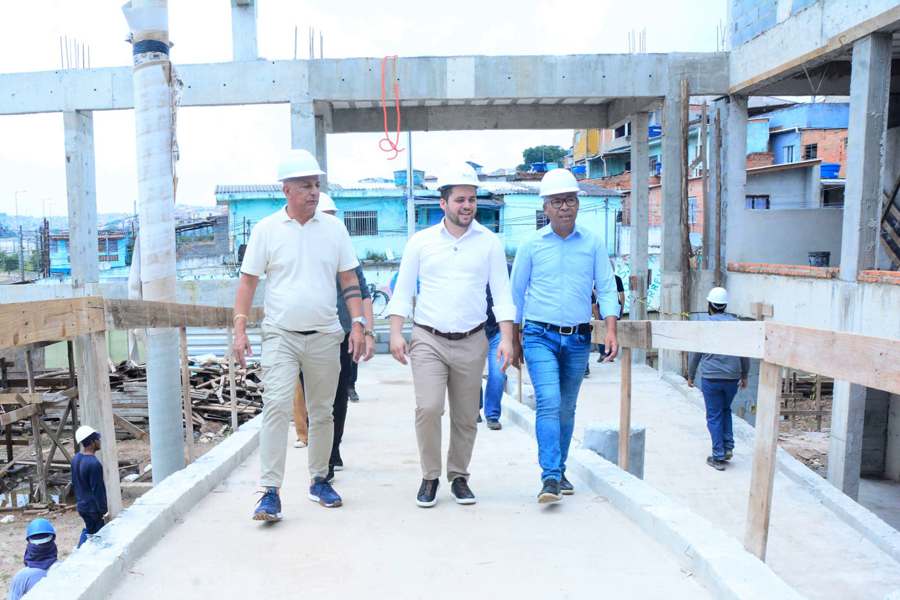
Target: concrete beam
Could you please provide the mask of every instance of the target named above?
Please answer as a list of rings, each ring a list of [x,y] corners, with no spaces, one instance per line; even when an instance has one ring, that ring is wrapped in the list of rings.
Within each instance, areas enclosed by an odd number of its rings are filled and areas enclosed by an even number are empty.
[[[820,96],[833,95],[850,96],[851,70],[851,61],[849,57],[830,61],[818,66],[808,67],[780,80],[771,83],[754,90],[754,95],[793,96],[815,95]],[[891,89],[900,90],[900,60],[893,60],[891,83]]]
[[[402,108],[402,125],[404,130],[428,131],[494,130],[509,129],[556,129],[605,128],[607,124],[607,109],[605,104],[498,104],[482,106],[423,106]],[[361,109],[334,109],[334,133],[367,132],[383,132],[383,113],[380,107]]]
[[[847,173],[843,217],[840,279],[855,283],[859,271],[874,268],[879,232],[882,166],[890,88],[892,37],[888,34],[875,34],[854,43],[847,153]]]
[[[250,61],[258,58],[257,41],[257,8],[255,0],[232,0],[232,9],[231,13],[232,21],[233,61]]]
[[[606,128],[614,128],[618,127],[627,121],[631,120],[632,116],[642,112],[645,113],[659,110],[662,106],[662,98],[619,98],[612,101],[608,104],[608,110]]]
[[[871,0],[867,2],[848,2],[844,0],[822,0],[793,15],[783,14],[780,23],[729,52],[730,92],[746,94],[760,90],[779,80],[802,73],[802,67],[813,67],[838,57],[856,41],[876,32],[895,30],[900,22],[900,8],[895,0]],[[811,94],[807,87],[804,95]]]
[[[531,100],[546,98],[607,98],[660,97],[665,95],[670,71],[677,71],[687,77],[693,94],[722,94],[728,87],[728,59],[725,53],[672,54],[609,54],[553,56],[482,56],[401,58],[396,69],[403,100],[491,100],[498,99]],[[285,103],[306,99],[352,102],[381,100],[381,58],[353,58],[345,59],[261,61],[182,65],[176,67],[183,84],[181,106],[199,106]],[[132,70],[129,66],[112,68],[5,74],[0,76],[0,115],[81,110],[133,109]]]

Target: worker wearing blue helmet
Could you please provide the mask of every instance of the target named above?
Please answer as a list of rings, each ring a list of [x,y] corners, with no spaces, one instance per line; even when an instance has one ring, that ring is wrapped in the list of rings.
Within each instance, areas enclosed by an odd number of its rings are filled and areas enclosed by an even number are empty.
[[[9,586],[8,600],[18,600],[34,587],[38,582],[46,576],[49,569],[57,560],[56,532],[53,526],[47,519],[37,518],[30,522],[26,531],[26,538],[27,544],[24,556],[25,567],[14,576]]]

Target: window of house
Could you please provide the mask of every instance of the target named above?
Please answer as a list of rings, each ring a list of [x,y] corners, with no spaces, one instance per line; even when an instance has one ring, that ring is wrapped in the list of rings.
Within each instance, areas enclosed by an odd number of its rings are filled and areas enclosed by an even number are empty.
[[[627,123],[615,129],[615,138],[619,138],[624,137],[630,134],[630,123]]]
[[[630,160],[625,162],[625,166],[624,170],[627,171],[631,171],[631,164]]]
[[[830,186],[828,187],[824,187],[823,192],[823,208],[843,208],[844,204],[844,186]]]
[[[100,238],[98,241],[99,262],[116,262],[118,259],[118,239]]]
[[[649,159],[649,171],[651,176],[656,174],[657,168],[659,161],[657,156],[650,156]]]
[[[765,210],[770,209],[770,199],[769,195],[746,195],[746,208],[753,210]]]
[[[365,210],[367,211],[345,211],[344,216],[344,222],[348,231],[351,236],[372,236],[378,234],[378,220],[377,211]]]
[[[536,210],[536,229],[540,229],[545,226],[549,224],[549,220],[545,214],[543,210]]]
[[[804,146],[803,153],[803,160],[812,160],[817,158],[817,144],[808,144]]]
[[[784,150],[784,163],[791,163],[795,161],[795,153],[794,155],[795,148],[792,144],[784,147],[783,152]]]
[[[60,250],[60,240],[56,239],[51,239],[50,242],[50,252],[53,253],[58,253]]]
[[[689,224],[693,224],[697,223],[697,197],[688,197],[688,220]]]

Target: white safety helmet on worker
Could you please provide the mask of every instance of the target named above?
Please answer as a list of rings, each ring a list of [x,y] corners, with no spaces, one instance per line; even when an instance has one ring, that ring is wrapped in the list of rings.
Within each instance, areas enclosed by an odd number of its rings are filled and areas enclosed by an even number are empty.
[[[438,189],[441,190],[448,187],[457,186],[470,186],[479,187],[479,182],[477,174],[472,166],[467,163],[462,164],[452,167],[443,172],[438,179]]]
[[[544,175],[540,182],[539,195],[543,198],[553,195],[568,193],[580,193],[580,187],[574,175],[567,169],[557,168],[549,171]]]
[[[330,211],[335,212],[338,210],[332,198],[328,194],[324,192],[320,192],[319,195],[318,205],[317,207],[319,211],[326,212]]]
[[[292,149],[284,154],[279,164],[278,171],[278,180],[283,181],[294,178],[313,176],[325,175],[314,156],[306,150],[300,149]]]
[[[728,297],[726,289],[721,287],[715,287],[710,290],[707,297],[707,301],[712,304],[719,305],[727,305],[728,301]]]
[[[84,440],[90,436],[96,433],[96,430],[91,427],[86,425],[82,425],[76,430],[75,435],[75,441],[79,444],[83,443]]]

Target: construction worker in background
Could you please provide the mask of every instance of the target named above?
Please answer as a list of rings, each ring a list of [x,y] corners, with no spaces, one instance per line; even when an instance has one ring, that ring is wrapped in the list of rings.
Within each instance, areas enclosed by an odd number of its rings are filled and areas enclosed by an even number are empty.
[[[337,304],[338,316],[343,330],[346,334],[341,346],[340,372],[335,396],[333,413],[334,419],[334,437],[327,478],[331,482],[335,471],[341,471],[344,465],[340,452],[340,447],[346,420],[350,382],[354,365],[358,366],[347,351],[351,326],[351,318],[342,296],[338,293]],[[363,312],[368,327],[364,330],[365,346],[362,361],[368,361],[374,355],[375,339],[374,331],[370,329],[374,324],[372,301],[362,268],[359,264],[355,270],[362,298]],[[334,217],[337,213],[337,208],[330,196],[320,191],[319,210]]]
[[[565,476],[567,456],[573,432],[576,402],[590,353],[591,343],[592,291],[595,291],[605,323],[606,360],[612,360],[618,352],[616,322],[619,312],[615,281],[604,241],[576,224],[580,189],[575,177],[567,169],[553,169],[543,176],[539,191],[549,223],[518,248],[511,275],[513,298],[517,308],[515,340],[518,345],[518,324],[522,325],[522,340],[514,355],[525,360],[536,395],[536,433],[542,485],[538,498],[539,503],[558,502],[563,494],[574,494],[574,488]]]
[[[78,548],[86,541],[88,537],[97,533],[104,525],[105,516],[108,512],[107,500],[102,465],[96,457],[96,453],[101,447],[101,438],[99,433],[89,426],[83,425],[75,431],[75,441],[80,445],[81,449],[73,458],[71,466],[71,477],[72,485],[77,501],[77,511],[82,518],[85,526],[82,532],[78,544]]]
[[[53,526],[47,519],[37,518],[30,522],[26,530],[26,540],[27,544],[24,556],[24,568],[18,571],[10,582],[8,600],[19,600],[47,575],[48,570],[57,562],[56,532]]]
[[[749,366],[749,358],[703,353],[693,353],[689,362],[688,377],[688,385],[694,387],[695,377],[699,367],[702,379],[700,385],[705,400],[707,426],[712,440],[712,453],[707,459],[707,464],[719,471],[724,471],[727,462],[733,458],[734,443],[731,405],[739,386],[746,389]],[[709,321],[737,321],[736,317],[725,313],[728,301],[727,291],[720,287],[715,287],[707,294]]]
[[[476,221],[478,178],[473,168],[465,163],[439,178],[440,204],[445,216],[441,222],[415,234],[408,241],[402,257],[395,291],[387,307],[391,323],[390,350],[395,359],[405,365],[410,358],[416,399],[415,424],[423,478],[416,499],[417,505],[424,508],[434,506],[442,468],[441,451],[441,421],[446,396],[449,401],[451,430],[446,469],[451,494],[458,504],[474,504],[476,499],[468,484],[468,469],[477,432],[479,390],[488,347],[484,331],[486,308],[486,286],[490,285],[494,301],[494,313],[502,333],[497,352],[503,371],[511,363],[513,350],[511,324],[515,311],[510,295],[505,252],[499,237]],[[403,321],[412,312],[414,296],[416,300],[411,341],[408,345],[402,333]]]
[[[493,298],[491,292],[489,285],[486,291],[487,299],[487,307],[485,333],[488,339],[488,352],[487,359],[488,375],[483,394],[483,405],[486,424],[489,430],[501,430],[502,426],[499,421],[501,414],[501,402],[507,379],[506,374],[497,356],[497,351],[502,337],[499,326],[493,311]],[[507,272],[511,272],[511,264],[507,263]]]
[[[285,207],[258,222],[252,230],[243,260],[234,309],[234,347],[241,365],[252,352],[246,332],[247,317],[260,275],[267,276],[262,327],[263,419],[260,435],[261,495],[252,518],[263,521],[279,521],[282,517],[279,489],[283,482],[287,447],[285,443],[292,410],[292,402],[301,367],[304,375],[305,398],[309,416],[308,466],[311,479],[308,498],[326,507],[339,507],[343,502],[326,478],[334,433],[333,409],[340,368],[339,348],[346,335],[339,322],[335,302],[339,287],[353,322],[346,350],[358,361],[365,347],[364,332],[368,325],[362,314],[361,294],[355,270],[359,263],[348,233],[341,221],[318,210],[320,177],[324,173],[313,156],[305,150],[292,150],[280,161],[278,177],[287,201]]]

